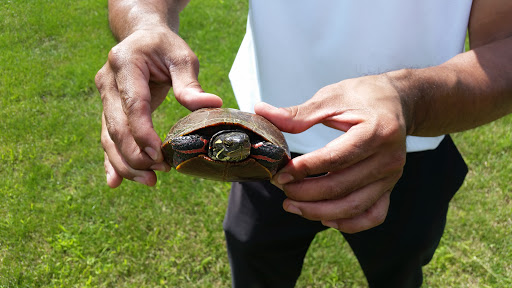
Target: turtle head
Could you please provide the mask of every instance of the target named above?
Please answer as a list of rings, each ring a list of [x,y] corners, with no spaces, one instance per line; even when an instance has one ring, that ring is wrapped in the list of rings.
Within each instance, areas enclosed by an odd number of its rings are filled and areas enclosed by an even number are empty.
[[[251,151],[251,145],[249,137],[247,134],[241,131],[220,131],[212,136],[209,147],[209,157],[214,160],[231,162],[235,162],[243,160],[249,156]]]

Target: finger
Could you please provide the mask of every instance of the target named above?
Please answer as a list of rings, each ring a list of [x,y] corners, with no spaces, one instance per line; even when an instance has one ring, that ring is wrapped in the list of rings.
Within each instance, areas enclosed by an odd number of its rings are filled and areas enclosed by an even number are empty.
[[[133,169],[124,159],[117,147],[110,137],[105,124],[105,118],[103,115],[101,140],[105,153],[105,167],[107,174],[111,175],[106,177],[113,177],[110,183],[108,178],[106,184],[112,184],[113,189],[121,184],[118,177],[125,178],[150,186],[153,186],[156,182],[156,175],[153,171]]]
[[[375,153],[375,144],[366,140],[364,136],[360,136],[357,132],[351,130],[332,141],[327,145],[319,149],[292,159],[288,163],[285,167],[280,170],[272,179],[276,184],[281,186],[295,181],[299,181],[311,175],[315,175],[342,170],[352,165],[365,159]]]
[[[111,188],[115,188],[121,185],[123,178],[117,173],[112,165],[109,160],[106,152],[104,152],[104,164],[106,175],[107,185]]]
[[[376,127],[366,123],[361,123],[351,128],[344,134],[332,141],[322,148],[300,156],[293,159],[282,169],[274,176],[273,181],[282,186],[293,181],[299,181],[310,175],[314,175],[341,170],[345,169],[373,155],[380,153],[392,168],[401,167],[405,164],[406,147],[405,146],[405,136],[397,129],[390,132],[386,135],[380,132],[375,132]]]
[[[151,117],[152,107],[151,94],[149,86],[149,73],[146,67],[140,67],[140,65],[128,64],[122,66],[114,65],[113,70],[115,73],[115,79],[118,89],[124,113],[133,138],[139,147],[154,161],[158,163],[163,162],[163,156],[160,149],[161,140],[155,131]]]
[[[188,109],[192,111],[202,108],[210,107],[217,108],[221,107],[223,103],[221,98],[216,95],[208,93],[203,92],[202,89],[198,89],[188,87],[180,91],[178,95],[175,93],[177,101],[182,105]]]
[[[326,106],[319,99],[315,97],[300,105],[284,108],[278,108],[264,102],[257,103],[254,107],[255,113],[267,119],[275,125],[282,131],[292,133],[299,133],[304,131],[316,124],[320,123],[339,112],[331,109],[333,107]],[[340,125],[340,130],[345,131],[347,130],[349,126]]]
[[[330,172],[326,175],[318,177],[306,178],[299,181],[289,183],[281,186],[288,198],[298,201],[317,201],[342,198],[348,194],[378,180],[387,178],[395,182],[401,177],[405,158],[399,158],[387,157],[390,155],[382,154],[375,154],[359,162],[344,169],[333,172]]]
[[[364,213],[377,202],[385,192],[390,191],[396,182],[391,179],[387,178],[372,183],[360,189],[349,194],[345,197],[339,199],[318,201],[314,202],[304,202],[287,199],[283,202],[283,207],[285,210],[296,214],[300,211],[299,215],[311,220],[330,220],[352,218]]]
[[[387,192],[371,207],[364,213],[357,216],[353,218],[345,219],[330,220],[322,221],[323,225],[336,229],[343,232],[352,234],[373,228],[381,224],[385,221],[388,212],[390,201],[390,196],[391,192]]]
[[[187,46],[187,49],[180,49],[182,54],[177,56],[175,51],[172,56],[169,56],[171,60],[169,66],[169,70],[172,80],[173,91],[177,101],[185,107],[192,111],[206,107],[222,107],[222,99],[216,95],[204,92],[198,80],[199,64],[197,57]],[[183,42],[182,45],[186,46]]]
[[[107,63],[98,74],[96,78],[97,85],[101,95],[103,104],[103,110],[102,121],[105,126],[104,132],[108,132],[108,139],[114,142],[123,157],[133,169],[147,169],[156,163],[138,146],[134,139],[131,131],[119,97],[119,93],[113,72]]]
[[[308,154],[292,159],[285,168],[275,175],[274,180],[279,186],[287,183],[305,178],[306,176],[320,174],[345,168],[371,155],[372,150],[368,148],[365,141],[370,133],[361,129],[354,129],[351,136],[342,135],[334,140],[325,147]],[[285,108],[277,108],[263,102],[258,103],[255,107],[255,112],[260,115],[266,118],[274,124],[281,130],[285,132],[298,133],[303,131],[318,123],[328,123],[330,127],[345,131],[349,131],[360,119],[348,115],[343,119],[343,111],[335,110],[323,100],[322,96],[316,96],[301,105]]]

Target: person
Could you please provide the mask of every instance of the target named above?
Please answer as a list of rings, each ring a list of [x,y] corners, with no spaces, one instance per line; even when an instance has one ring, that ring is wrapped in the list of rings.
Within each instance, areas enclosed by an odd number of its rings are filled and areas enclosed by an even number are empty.
[[[422,284],[422,266],[430,261],[443,233],[449,201],[463,182],[467,168],[448,134],[486,124],[512,112],[512,2],[504,0],[352,1],[250,1],[247,32],[229,76],[241,110],[253,111],[267,118],[286,134],[294,158],[268,182],[233,183],[224,225],[234,287],[293,287],[300,273],[304,256],[315,234],[329,227],[340,230],[356,254],[370,287],[416,287]],[[161,140],[153,129],[151,114],[162,102],[172,86],[177,102],[191,110],[206,107],[220,107],[223,101],[217,96],[203,91],[197,79],[199,68],[198,59],[183,39],[178,36],[179,14],[187,4],[187,0],[120,1],[109,0],[109,17],[111,29],[119,42],[109,53],[107,62],[98,73],[95,80],[103,102],[101,141],[105,152],[105,168],[108,186],[116,188],[124,178],[151,186],[157,182],[154,170],[169,171],[160,150]],[[466,30],[469,34],[471,51],[463,52]]]

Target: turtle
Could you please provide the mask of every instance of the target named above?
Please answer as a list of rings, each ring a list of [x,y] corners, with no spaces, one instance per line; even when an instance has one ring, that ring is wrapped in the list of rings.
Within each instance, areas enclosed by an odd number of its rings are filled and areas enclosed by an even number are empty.
[[[162,144],[162,150],[165,161],[179,172],[203,178],[222,181],[235,182],[269,180],[280,169],[286,165],[290,159],[290,153],[283,133],[274,125],[262,116],[230,108],[204,108],[195,111],[180,119],[170,130]]]

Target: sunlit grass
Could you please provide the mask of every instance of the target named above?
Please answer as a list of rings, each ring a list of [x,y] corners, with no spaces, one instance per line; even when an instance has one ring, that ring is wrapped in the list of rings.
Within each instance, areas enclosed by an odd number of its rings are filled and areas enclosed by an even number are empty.
[[[106,1],[93,0],[71,1],[16,1],[0,2],[0,287],[229,287],[230,277],[222,227],[230,184],[201,180],[170,173],[158,173],[159,183],[151,188],[127,181],[114,191],[106,186],[103,169],[103,153],[99,139],[101,103],[93,81],[95,73],[103,64],[109,50],[115,43],[108,30]],[[454,137],[470,166],[468,180],[453,201],[446,232],[434,259],[425,269],[425,287],[512,287],[511,199],[512,167],[511,116],[495,123]],[[201,60],[200,80],[205,90],[223,96],[226,106],[236,107],[227,75],[245,30],[247,3],[243,1],[193,1],[183,12],[181,33]],[[317,236],[308,254],[298,287],[365,287],[365,280],[349,247],[338,233],[330,230]],[[173,122],[188,112],[170,96],[154,115],[156,131],[163,137]]]

